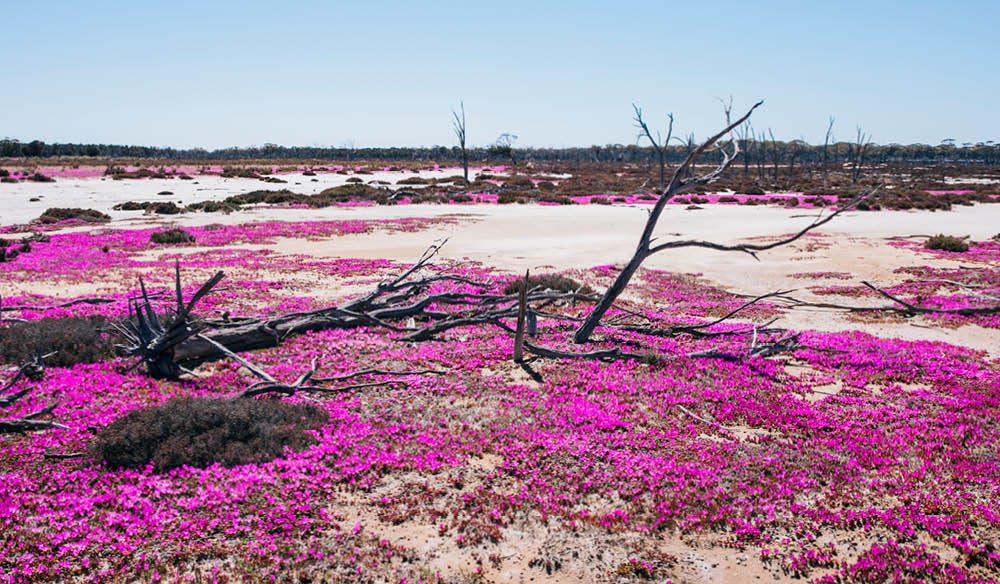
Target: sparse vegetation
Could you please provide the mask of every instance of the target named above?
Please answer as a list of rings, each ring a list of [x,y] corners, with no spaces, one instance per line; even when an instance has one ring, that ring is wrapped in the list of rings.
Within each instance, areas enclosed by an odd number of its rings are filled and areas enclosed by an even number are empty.
[[[937,250],[961,253],[969,251],[969,244],[962,238],[941,234],[930,237],[924,244],[924,248],[931,250]]]

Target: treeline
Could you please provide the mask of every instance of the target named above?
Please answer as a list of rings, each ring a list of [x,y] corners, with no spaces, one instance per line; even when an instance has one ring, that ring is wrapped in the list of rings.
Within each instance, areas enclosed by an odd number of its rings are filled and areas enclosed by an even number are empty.
[[[123,158],[175,160],[342,160],[461,161],[461,150],[457,147],[436,146],[415,148],[389,147],[362,148],[281,146],[272,144],[242,148],[235,147],[212,150],[100,144],[47,143],[39,140],[24,142],[14,139],[2,139],[0,143],[0,158],[44,158],[67,157]],[[912,163],[935,162],[1000,165],[1000,145],[992,142],[956,145],[948,141],[938,145],[916,144],[907,145],[840,142],[827,145],[811,145],[801,141],[764,140],[740,138],[743,160],[748,166],[770,163],[853,163],[858,158],[860,147],[866,163]],[[499,148],[495,146],[469,149],[470,160],[502,162],[511,160],[625,162],[648,161],[654,153],[648,146],[613,144],[612,145],[565,148]],[[667,150],[667,159],[672,162],[682,161],[692,145],[671,145]]]

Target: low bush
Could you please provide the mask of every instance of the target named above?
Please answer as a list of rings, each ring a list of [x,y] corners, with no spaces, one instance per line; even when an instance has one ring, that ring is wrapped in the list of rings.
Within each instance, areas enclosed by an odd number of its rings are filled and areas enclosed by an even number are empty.
[[[589,202],[590,204],[603,205],[609,205],[612,203],[605,197],[592,197]]]
[[[172,244],[195,243],[195,237],[187,231],[177,228],[151,233],[150,242],[157,244]]]
[[[93,209],[71,208],[48,208],[36,221],[41,223],[50,224],[68,220],[78,220],[86,222],[107,222],[111,220],[111,217],[103,213]]]
[[[540,275],[533,275],[528,278],[528,289],[530,290],[538,288],[544,290],[554,290],[564,292],[575,292],[579,291],[584,294],[593,293],[592,289],[568,277],[556,274],[544,274]],[[521,277],[508,284],[503,290],[504,294],[514,294],[519,292],[524,285],[524,277]]]
[[[131,211],[144,210],[149,208],[151,204],[150,202],[145,202],[125,201],[127,202],[119,203],[113,206],[113,210],[122,211]]]
[[[112,337],[104,332],[109,324],[104,317],[92,316],[85,317],[45,318],[23,322],[13,323],[0,328],[0,361],[13,365],[23,363],[37,355],[56,352],[45,360],[47,364],[59,367],[67,367],[80,363],[90,363],[104,360],[114,356],[114,345]]]
[[[48,183],[56,182],[55,179],[44,175],[36,171],[34,174],[29,177],[28,176],[28,180],[35,182]]]
[[[161,214],[170,215],[182,213],[182,208],[181,208],[173,202],[158,202],[150,205],[147,210],[157,214]]]
[[[962,238],[942,234],[938,234],[929,238],[924,244],[924,248],[931,250],[938,250],[963,253],[968,251],[969,247],[968,243]]]
[[[91,458],[111,469],[143,469],[151,464],[154,472],[161,473],[185,466],[203,468],[218,463],[226,467],[245,464],[266,462],[282,456],[286,448],[296,451],[303,450],[317,441],[306,430],[318,428],[328,421],[328,413],[314,406],[267,399],[236,399],[180,398],[171,400],[162,405],[132,411],[98,431],[88,450]]]
[[[0,169],[0,178],[5,178],[10,176],[10,174],[8,170],[1,168]]]
[[[734,203],[739,201],[736,197],[729,195],[724,195],[719,197],[718,202],[723,203]]]
[[[187,205],[186,208],[189,211],[214,212],[221,212],[228,213],[240,209],[240,205],[230,204],[225,202],[213,201],[204,201]]]
[[[533,189],[535,186],[533,181],[528,177],[524,175],[513,175],[503,180],[503,186],[516,188]]]

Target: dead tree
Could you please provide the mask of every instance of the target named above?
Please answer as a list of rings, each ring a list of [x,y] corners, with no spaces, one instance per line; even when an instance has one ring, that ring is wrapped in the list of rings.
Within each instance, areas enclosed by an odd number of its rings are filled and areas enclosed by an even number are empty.
[[[148,374],[154,378],[177,379],[183,370],[177,363],[174,354],[175,348],[197,332],[197,328],[191,317],[191,312],[197,302],[207,294],[223,277],[223,272],[219,271],[209,280],[203,284],[187,303],[183,301],[180,276],[179,262],[175,262],[175,279],[176,311],[165,327],[153,307],[143,281],[139,280],[142,297],[129,300],[130,318],[125,324],[116,325],[116,329],[130,344],[122,346],[130,355],[141,357],[136,366],[145,364]]]
[[[668,202],[680,191],[697,185],[710,183],[720,176],[733,161],[739,150],[738,142],[730,140],[732,150],[727,150],[724,144],[719,149],[722,155],[722,160],[712,172],[692,178],[685,178],[697,158],[746,121],[757,107],[764,103],[760,101],[753,105],[744,115],[734,122],[730,118],[730,111],[726,109],[727,126],[722,130],[691,151],[683,162],[676,169],[669,183],[662,192],[650,213],[632,258],[622,270],[588,317],[575,333],[574,340],[578,343],[586,343],[603,316],[626,287],[644,260],[655,252],[660,251],[659,246],[653,248],[653,233],[661,215]]]
[[[464,179],[467,183],[469,179],[468,168],[468,154],[466,144],[467,133],[466,132],[466,121],[464,107],[464,102],[460,102],[460,109],[461,115],[453,109],[452,111],[453,119],[452,123],[454,132],[459,142],[459,146],[461,150]]]
[[[117,329],[130,342],[125,347],[130,354],[141,357],[135,366],[146,364],[147,372],[154,377],[176,378],[185,371],[184,367],[227,355],[219,346],[234,353],[277,346],[286,338],[307,332],[338,328],[379,327],[399,334],[400,341],[424,341],[457,327],[488,324],[514,332],[504,321],[517,317],[519,295],[489,293],[494,283],[476,281],[436,267],[431,262],[445,242],[431,245],[415,264],[394,279],[381,282],[366,294],[340,304],[312,311],[285,314],[269,319],[248,318],[224,321],[210,320],[194,321],[189,314],[193,305],[222,278],[221,272],[203,285],[186,306],[181,299],[178,271],[176,290],[178,309],[169,326],[161,326],[143,285],[141,298],[133,301],[132,322]],[[527,292],[525,300],[541,307],[555,303],[597,300],[595,296],[581,293],[533,289]],[[478,291],[460,292],[449,291],[429,292],[433,286],[449,282],[473,287]]]
[[[835,120],[834,116],[830,116],[822,151],[823,179],[823,186],[825,190],[829,185],[829,146],[833,137],[833,128]]]
[[[791,243],[812,230],[830,221],[841,213],[854,207],[871,193],[864,193],[847,205],[824,217],[819,217],[796,234],[768,244],[738,244],[728,245],[705,241],[690,240],[674,241],[654,244],[653,232],[666,205],[678,192],[693,186],[707,184],[718,178],[732,163],[739,152],[739,143],[731,138],[718,148],[723,158],[712,172],[692,178],[683,178],[698,157],[746,121],[763,102],[759,102],[733,123],[728,107],[726,111],[727,126],[723,130],[711,137],[690,153],[683,163],[677,168],[667,188],[660,196],[650,213],[632,257],[573,336],[576,343],[586,343],[605,314],[624,290],[645,259],[659,251],[689,247],[699,247],[724,251],[739,251],[756,257],[756,253]]]
[[[655,137],[644,120],[642,114],[642,109],[634,103],[632,105],[635,114],[634,119],[635,125],[640,131],[637,138],[640,142],[644,136],[651,144],[657,157],[659,166],[659,191],[663,193],[666,183],[666,152],[672,136],[672,132],[674,121],[673,113],[667,114],[668,122],[667,136],[664,140],[658,130]]]
[[[862,128],[858,125],[857,132],[856,141],[850,145],[850,155],[852,168],[851,175],[851,184],[856,185],[860,177],[867,152],[871,145],[871,134],[865,134]]]
[[[0,419],[0,434],[15,433],[22,433],[52,428],[59,428],[68,429],[68,427],[55,421],[39,419],[52,413],[59,403],[54,402],[43,408],[18,418]],[[13,377],[0,388],[0,408],[10,407],[30,392],[30,388],[26,388],[8,395],[4,395],[23,377],[32,381],[39,381],[44,378],[44,359],[47,355],[37,357],[21,366]]]

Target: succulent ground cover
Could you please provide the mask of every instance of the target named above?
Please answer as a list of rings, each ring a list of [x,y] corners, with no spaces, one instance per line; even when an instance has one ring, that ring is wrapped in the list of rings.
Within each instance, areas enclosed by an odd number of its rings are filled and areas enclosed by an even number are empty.
[[[497,327],[465,327],[422,343],[404,343],[386,329],[327,330],[289,338],[280,346],[246,355],[276,378],[290,383],[317,358],[320,376],[332,377],[369,369],[388,371],[442,370],[442,375],[365,376],[380,385],[283,399],[322,408],[327,422],[309,432],[316,444],[262,463],[111,471],[88,456],[61,459],[61,455],[88,452],[101,429],[128,414],[178,398],[230,399],[254,382],[243,367],[228,360],[205,363],[182,382],[149,379],[122,357],[50,369],[41,381],[21,380],[11,389],[32,391],[2,414],[20,415],[59,401],[54,417],[69,428],[0,436],[0,580],[12,582],[337,582],[605,581],[708,581],[715,567],[753,578],[831,582],[990,582],[1000,577],[1000,425],[1000,362],[984,353],[952,345],[880,338],[861,332],[800,332],[798,349],[770,358],[750,357],[751,335],[670,338],[600,327],[590,349],[624,345],[646,357],[632,360],[534,359],[524,369],[511,363],[513,336]],[[174,259],[195,275],[222,269],[231,275],[198,307],[202,317],[235,318],[315,308],[336,284],[346,297],[405,268],[388,260],[323,260],[267,250],[274,237],[332,237],[374,229],[421,229],[425,220],[271,223],[192,228],[192,249],[150,243],[151,229],[56,232],[0,269],[4,280],[24,287],[144,277],[152,289],[167,287]],[[694,276],[645,269],[607,320],[614,323],[692,324],[717,318],[747,302]],[[912,279],[888,290],[927,302],[973,302],[972,294],[997,294],[998,249],[994,242],[978,242],[960,260],[978,270],[910,267],[898,272]],[[93,304],[58,294],[3,297],[2,307],[34,306],[2,313],[28,321],[71,316],[123,318],[131,288],[101,291],[112,302]],[[573,351],[571,323],[543,316],[535,343]],[[516,276],[469,262],[457,268],[463,276],[493,283],[500,294]],[[785,308],[764,301],[743,312],[742,324],[719,324],[711,332],[767,322]],[[562,274],[599,290],[615,277],[614,265]],[[734,358],[693,358],[688,353],[715,348]],[[581,316],[585,305],[563,307],[564,316]],[[916,254],[947,254],[908,243]],[[809,275],[813,279],[844,279],[843,273]],[[918,316],[933,325],[956,318]]]

